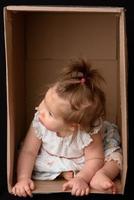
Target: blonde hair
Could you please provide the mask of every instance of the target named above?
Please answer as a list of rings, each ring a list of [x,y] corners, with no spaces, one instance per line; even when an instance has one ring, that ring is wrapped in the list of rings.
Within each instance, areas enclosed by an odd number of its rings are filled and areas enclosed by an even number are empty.
[[[56,91],[59,96],[65,100],[69,101],[71,110],[67,109],[66,109],[63,115],[63,119],[68,123],[76,123],[80,124],[80,128],[83,130],[87,131],[91,131],[96,125],[97,120],[104,116],[105,112],[105,95],[102,89],[101,88],[101,83],[104,82],[104,79],[96,69],[92,69],[91,65],[83,60],[79,60],[81,61],[74,62],[69,65],[70,66],[65,67],[61,73],[59,78],[56,84]]]

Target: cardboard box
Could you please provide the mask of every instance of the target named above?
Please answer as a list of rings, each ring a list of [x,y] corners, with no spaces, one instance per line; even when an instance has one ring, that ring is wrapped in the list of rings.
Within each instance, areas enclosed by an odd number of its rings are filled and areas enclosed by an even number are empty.
[[[18,148],[26,133],[34,114],[34,108],[39,104],[39,95],[46,84],[54,81],[62,66],[72,59],[83,58],[91,62],[94,67],[99,68],[107,83],[104,87],[107,97],[107,119],[117,124],[120,129],[123,152],[123,168],[120,180],[116,181],[118,187],[119,193],[123,193],[126,179],[127,167],[127,98],[126,53],[125,13],[124,8],[118,7],[66,7],[34,6],[6,6],[4,10],[5,40],[7,87],[7,175],[8,189],[10,193],[16,178],[16,164]],[[54,181],[36,181],[36,188],[35,193],[62,192],[62,180]],[[94,193],[99,191],[92,190]]]

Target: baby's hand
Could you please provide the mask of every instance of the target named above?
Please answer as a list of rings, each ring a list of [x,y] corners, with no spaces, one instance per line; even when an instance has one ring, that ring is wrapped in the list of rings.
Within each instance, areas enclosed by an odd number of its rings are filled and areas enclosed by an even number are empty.
[[[74,195],[79,196],[88,195],[89,193],[89,186],[83,178],[77,177],[75,177],[69,181],[68,182],[63,184],[63,191],[65,191],[71,189],[71,194]]]
[[[32,197],[32,190],[34,190],[35,186],[33,181],[32,180],[28,178],[29,179],[22,179],[16,183],[14,187],[12,189],[12,194],[14,194],[16,196],[22,197],[20,196],[26,197],[27,195],[31,197]]]

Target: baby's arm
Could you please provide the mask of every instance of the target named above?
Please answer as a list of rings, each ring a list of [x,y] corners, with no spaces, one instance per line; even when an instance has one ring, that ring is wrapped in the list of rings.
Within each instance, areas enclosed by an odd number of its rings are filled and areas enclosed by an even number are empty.
[[[104,162],[104,156],[103,143],[102,138],[100,133],[96,134],[92,136],[93,140],[93,142],[85,148],[85,164],[81,171],[75,176],[80,177],[81,177],[88,183],[89,183],[94,174],[103,166]]]
[[[13,186],[12,192],[14,195],[23,196],[28,196],[26,195],[32,196],[31,190],[35,189],[34,188],[34,184],[32,180],[31,181],[31,177],[35,161],[37,155],[40,147],[41,145],[41,140],[39,140],[36,136],[34,132],[35,131],[33,127],[31,126],[24,141],[18,160],[17,169],[17,182],[14,187]]]
[[[88,184],[89,184],[94,174],[103,166],[104,162],[103,144],[101,136],[101,134],[99,133],[92,136],[93,140],[93,142],[85,148],[85,164],[79,173],[72,179],[63,185],[63,190],[72,189],[72,194],[75,195],[87,195],[89,192],[89,188]]]

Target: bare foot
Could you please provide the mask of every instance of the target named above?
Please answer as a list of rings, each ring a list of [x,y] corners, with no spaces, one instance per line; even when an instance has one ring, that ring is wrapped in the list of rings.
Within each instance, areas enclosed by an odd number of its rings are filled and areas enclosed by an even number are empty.
[[[66,180],[68,181],[72,179],[74,176],[74,172],[72,171],[65,171],[67,172],[62,172],[61,176]]]
[[[98,171],[93,177],[90,183],[90,186],[95,189],[98,190],[103,191],[110,190],[114,195],[117,191],[116,186],[114,182],[107,176],[105,174],[103,171]]]

